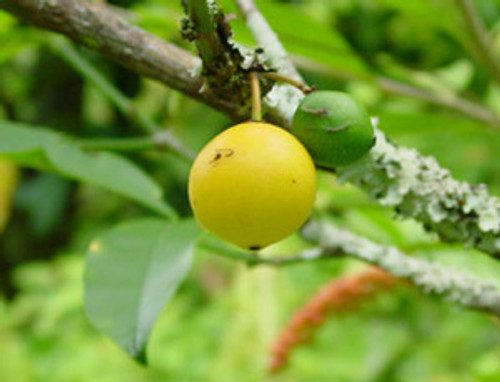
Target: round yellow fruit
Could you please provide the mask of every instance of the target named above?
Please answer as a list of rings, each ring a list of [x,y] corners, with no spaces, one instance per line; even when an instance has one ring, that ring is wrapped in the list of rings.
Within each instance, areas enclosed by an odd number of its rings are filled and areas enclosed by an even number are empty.
[[[199,153],[191,169],[189,177],[189,199],[196,219],[201,226],[213,234],[246,249],[256,250],[286,237],[298,229],[305,221],[311,212],[316,194],[316,176],[314,164],[306,149],[294,136],[282,129],[270,124],[259,122],[247,122],[229,128],[211,140]]]

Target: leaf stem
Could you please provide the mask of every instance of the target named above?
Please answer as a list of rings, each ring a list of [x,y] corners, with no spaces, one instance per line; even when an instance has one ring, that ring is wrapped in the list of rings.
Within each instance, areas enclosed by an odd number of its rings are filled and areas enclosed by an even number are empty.
[[[315,90],[301,80],[274,72],[265,72],[261,73],[262,76],[278,82],[284,82],[289,84],[297,88],[303,92],[304,94],[308,94],[314,91]]]

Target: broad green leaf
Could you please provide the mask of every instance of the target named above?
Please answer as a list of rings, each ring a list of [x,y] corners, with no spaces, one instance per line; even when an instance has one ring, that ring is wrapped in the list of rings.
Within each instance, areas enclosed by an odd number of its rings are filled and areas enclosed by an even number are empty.
[[[142,363],[146,363],[145,349],[150,332],[161,311],[173,295],[191,268],[193,243],[199,232],[193,220],[168,222],[158,219],[142,219],[121,224],[106,232],[91,243],[87,255],[85,274],[85,305],[87,314],[91,322],[96,328],[110,336],[116,342],[130,355]]]
[[[176,215],[172,207],[165,203],[162,199],[162,189],[151,178],[133,163],[121,156],[111,153],[103,152],[91,153],[83,150],[69,138],[48,129],[3,121],[0,125],[0,156],[11,160],[25,166],[53,172],[67,178],[99,186],[136,201],[162,215],[166,217],[172,217]]]

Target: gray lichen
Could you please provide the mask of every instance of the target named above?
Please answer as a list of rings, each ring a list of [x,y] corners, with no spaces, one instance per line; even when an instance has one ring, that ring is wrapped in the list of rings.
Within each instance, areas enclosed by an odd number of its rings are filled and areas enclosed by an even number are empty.
[[[437,232],[442,240],[452,242],[459,241],[488,253],[496,257],[500,257],[500,199],[490,196],[485,185],[473,185],[453,179],[449,171],[440,167],[434,158],[420,155],[416,150],[396,146],[388,141],[382,132],[376,131],[377,142],[367,157],[347,167],[337,169],[340,179],[354,184],[365,190],[369,195],[383,205],[393,207],[400,216],[413,218],[421,222],[427,230]]]
[[[316,242],[324,251],[331,252],[341,251],[352,256],[381,267],[395,276],[410,280],[428,294],[435,294],[441,296],[450,301],[472,308],[491,312],[500,315],[500,284],[492,280],[485,280],[468,273],[421,258],[411,256],[404,253],[395,247],[381,245],[362,237],[357,236],[348,231],[338,229],[327,220],[309,223],[302,231],[307,238]]]

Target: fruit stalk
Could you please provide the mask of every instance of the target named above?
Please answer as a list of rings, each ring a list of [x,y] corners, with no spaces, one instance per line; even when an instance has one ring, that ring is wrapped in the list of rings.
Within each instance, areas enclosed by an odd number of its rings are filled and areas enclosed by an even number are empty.
[[[252,116],[252,121],[261,121],[262,119],[261,93],[259,80],[257,72],[251,72],[250,75],[251,92]]]

